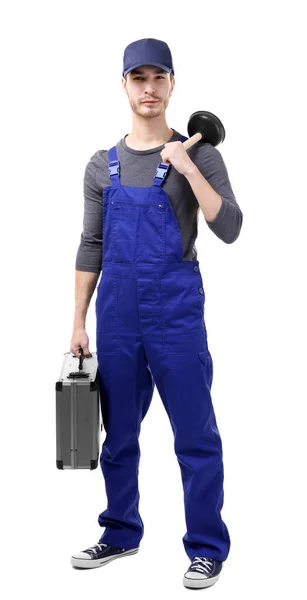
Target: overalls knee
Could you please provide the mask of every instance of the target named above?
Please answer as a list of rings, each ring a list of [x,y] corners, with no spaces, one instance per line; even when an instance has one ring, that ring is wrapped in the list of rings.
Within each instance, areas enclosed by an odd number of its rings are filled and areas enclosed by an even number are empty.
[[[174,447],[181,471],[187,532],[183,538],[185,551],[191,560],[197,555],[224,561],[229,554],[230,542],[228,530],[221,517],[223,502],[223,463],[222,446],[211,397],[213,365],[208,346],[204,314],[205,295],[198,261],[184,261],[181,234],[169,197],[162,186],[170,166],[160,162],[155,174],[152,187],[122,186],[120,180],[120,167],[115,146],[108,151],[111,185],[103,189],[103,251],[102,274],[98,287],[95,307],[97,320],[96,339],[102,415],[106,435],[100,457],[100,463],[105,482],[108,507],[98,517],[99,526],[106,528],[99,541],[126,549],[138,547],[144,534],[144,525],[139,512],[138,470],[140,457],[139,438],[141,423],[147,412],[156,386],[170,421],[174,437]],[[168,537],[167,532],[161,530],[161,539]],[[159,523],[159,517],[154,511],[152,517]]]

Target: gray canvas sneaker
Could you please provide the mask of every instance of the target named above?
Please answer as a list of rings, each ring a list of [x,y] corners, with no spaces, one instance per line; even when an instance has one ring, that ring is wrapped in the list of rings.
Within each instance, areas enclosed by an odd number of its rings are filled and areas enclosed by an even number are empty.
[[[99,542],[98,543],[86,549],[72,555],[70,560],[72,567],[83,568],[93,568],[102,566],[117,558],[134,554],[138,552],[139,548],[128,549],[115,547]]]
[[[203,557],[199,557],[194,557],[188,570],[184,575],[183,580],[183,585],[188,588],[203,588],[208,587],[214,584],[218,579],[223,566],[223,562],[211,558]]]

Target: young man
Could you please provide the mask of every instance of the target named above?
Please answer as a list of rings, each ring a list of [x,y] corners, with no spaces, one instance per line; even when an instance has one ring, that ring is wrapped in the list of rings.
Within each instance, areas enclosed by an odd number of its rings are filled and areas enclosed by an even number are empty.
[[[87,165],[84,179],[85,199],[84,227],[76,260],[76,310],[70,350],[78,356],[80,346],[89,355],[89,341],[85,329],[85,315],[101,270],[102,274],[98,288],[95,308],[97,319],[96,339],[101,395],[101,408],[106,435],[100,458],[109,506],[98,517],[98,524],[105,529],[97,544],[73,555],[70,562],[74,566],[88,568],[104,565],[111,560],[137,552],[143,535],[143,524],[139,511],[138,471],[140,454],[138,438],[142,421],[148,410],[156,384],[174,433],[175,449],[182,476],[187,531],[183,539],[184,548],[191,561],[183,580],[185,587],[208,587],[216,582],[230,549],[229,534],[220,514],[223,503],[223,465],[222,446],[211,397],[213,363],[208,344],[204,313],[204,289],[195,245],[199,207],[211,231],[226,243],[233,243],[239,235],[242,223],[242,213],[235,199],[222,157],[216,148],[207,143],[197,143],[187,153],[181,143],[187,138],[167,126],[165,114],[175,83],[171,51],[165,42],[149,38],[130,43],[124,53],[122,84],[132,110],[132,130],[111,149],[97,151]]]

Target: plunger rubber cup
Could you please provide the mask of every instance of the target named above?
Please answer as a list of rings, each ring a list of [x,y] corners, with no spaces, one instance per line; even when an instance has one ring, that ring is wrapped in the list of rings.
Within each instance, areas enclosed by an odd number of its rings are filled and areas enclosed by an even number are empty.
[[[225,137],[225,129],[220,119],[212,113],[208,111],[197,111],[192,114],[189,120],[187,130],[188,128],[189,139],[182,143],[186,150],[199,141],[206,143],[210,143],[212,146],[216,146],[224,141]]]

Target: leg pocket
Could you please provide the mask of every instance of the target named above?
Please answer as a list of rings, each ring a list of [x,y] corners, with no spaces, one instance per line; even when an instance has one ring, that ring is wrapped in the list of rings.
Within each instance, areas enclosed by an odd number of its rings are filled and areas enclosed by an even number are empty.
[[[161,303],[163,331],[163,348],[166,353],[178,354],[185,353],[191,353],[206,348],[206,340],[207,334],[204,319],[204,312],[201,303],[198,281],[198,277],[194,278],[194,275],[188,274],[177,273],[169,273],[161,278],[161,295],[160,299]]]
[[[117,295],[116,294],[116,278],[103,273],[99,286],[95,305],[96,317],[96,347],[102,352],[111,353],[115,353],[119,352],[118,335]]]
[[[213,378],[213,362],[211,354],[207,348],[207,351],[199,351],[198,354],[199,358],[203,364],[204,365],[206,380],[209,387],[211,389]]]

